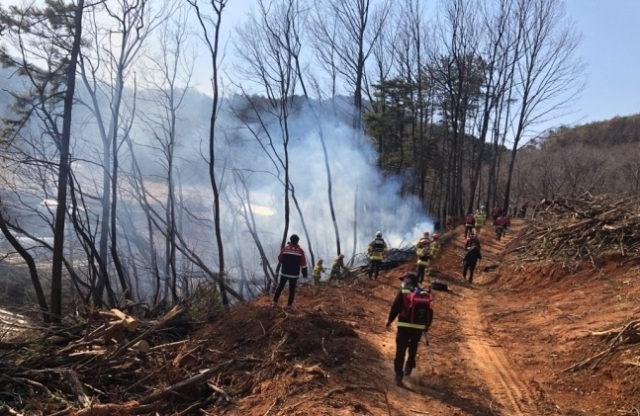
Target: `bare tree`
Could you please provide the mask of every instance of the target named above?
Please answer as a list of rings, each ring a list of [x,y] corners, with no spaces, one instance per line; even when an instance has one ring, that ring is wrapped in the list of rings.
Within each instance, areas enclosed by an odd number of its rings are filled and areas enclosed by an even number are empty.
[[[300,48],[299,40],[292,38],[289,14],[294,12],[291,8],[292,2],[269,4],[265,1],[259,0],[257,13],[249,16],[249,20],[243,28],[239,30],[240,39],[237,48],[243,63],[240,72],[246,80],[264,90],[266,94],[266,99],[256,98],[245,92],[245,88],[241,87],[252,116],[240,118],[270,157],[277,171],[283,175],[284,201],[284,228],[280,246],[284,247],[288,237],[290,218],[291,173],[290,168],[290,115],[294,109],[295,91],[298,80],[293,53],[298,53]],[[290,45],[288,49],[282,45]]]
[[[175,17],[164,22],[160,29],[159,42],[161,51],[159,57],[149,56],[150,66],[146,79],[148,85],[147,90],[152,91],[154,108],[142,116],[159,148],[162,158],[160,162],[166,172],[167,191],[166,210],[167,236],[165,240],[165,268],[164,273],[165,287],[170,287],[174,303],[178,301],[177,285],[176,254],[177,203],[176,199],[175,170],[176,158],[175,154],[178,144],[178,115],[187,93],[191,87],[191,81],[195,57],[188,40],[187,23],[188,14],[181,8]]]
[[[122,142],[121,138],[126,124],[123,120],[122,108],[125,97],[125,85],[139,56],[142,49],[151,34],[173,12],[175,5],[167,0],[155,2],[148,0],[119,0],[112,2],[103,2],[91,13],[91,24],[88,28],[92,41],[92,49],[86,48],[81,55],[79,65],[84,87],[91,100],[86,105],[94,115],[102,144],[101,152],[103,170],[101,196],[102,217],[99,247],[101,261],[108,262],[110,250],[121,285],[125,282],[124,272],[118,259],[117,240],[117,230],[113,229],[117,222],[117,175],[118,155]],[[94,301],[99,304],[102,300],[104,288],[109,275],[100,276],[95,292]],[[97,20],[106,19],[113,26],[99,25]],[[102,102],[106,99],[108,103],[108,111],[104,111]],[[126,296],[130,296],[127,290],[123,287]],[[158,10],[154,9],[154,5],[159,5]],[[109,251],[109,240],[112,246]]]
[[[331,65],[331,70],[340,74],[349,84],[352,90],[354,107],[352,117],[352,125],[359,136],[362,126],[363,98],[363,90],[366,62],[385,27],[391,10],[391,1],[385,0],[377,3],[370,0],[316,0],[314,8],[316,12],[314,16],[314,34],[318,39],[316,46],[320,50],[319,55],[325,59],[329,57],[332,61],[324,63]]]
[[[479,23],[479,6],[477,1],[454,0],[444,5],[443,18],[437,29],[439,44],[434,49],[431,56],[430,75],[438,90],[442,115],[447,134],[451,134],[447,151],[449,172],[446,189],[448,204],[447,211],[448,215],[463,215],[463,186],[465,146],[468,140],[469,119],[477,104],[484,74],[481,70],[481,62],[479,58],[479,46],[482,27]]]
[[[584,66],[575,53],[580,42],[580,37],[574,26],[567,20],[564,2],[557,0],[519,0],[513,14],[521,33],[521,54],[516,63],[517,80],[515,85],[519,99],[517,106],[517,119],[514,126],[513,143],[508,171],[503,209],[509,209],[512,176],[518,150],[527,131],[536,124],[550,119],[568,109],[582,89]]]
[[[212,75],[213,101],[209,132],[209,152],[207,161],[209,165],[209,173],[214,199],[213,210],[215,231],[218,250],[219,276],[218,283],[223,305],[228,307],[229,302],[223,280],[225,275],[224,260],[224,250],[220,218],[220,195],[218,182],[216,178],[215,165],[216,149],[215,151],[216,139],[216,127],[220,105],[219,86],[219,69],[220,61],[222,56],[219,45],[223,11],[227,4],[227,0],[208,0],[214,16],[204,15],[201,11],[198,0],[188,0],[196,12],[199,23],[203,32],[203,36],[211,57],[213,74]],[[209,26],[213,26],[213,33],[209,32]]]
[[[17,41],[14,46],[18,49],[16,58],[8,51],[0,49],[0,59],[4,66],[13,67],[30,80],[31,85],[30,98],[15,95],[17,101],[15,106],[22,118],[11,124],[14,136],[18,134],[33,114],[37,113],[46,126],[47,132],[56,144],[58,153],[57,192],[51,282],[51,322],[60,322],[62,313],[62,272],[64,252],[65,222],[67,211],[67,187],[69,176],[69,156],[76,67],[82,39],[82,18],[84,10],[84,0],[71,3],[50,3],[41,8],[30,6],[23,8],[13,6],[8,13],[1,11],[0,19]],[[38,68],[44,59],[44,69]],[[66,21],[66,25],[60,24],[60,19]]]

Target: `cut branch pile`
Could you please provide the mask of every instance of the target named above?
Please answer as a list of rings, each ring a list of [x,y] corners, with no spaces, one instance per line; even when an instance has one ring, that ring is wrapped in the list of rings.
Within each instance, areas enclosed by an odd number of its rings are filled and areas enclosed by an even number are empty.
[[[77,322],[51,330],[37,341],[18,344],[2,343],[0,347],[8,351],[0,355],[0,382],[2,393],[0,401],[8,411],[20,414],[73,415],[125,415],[161,412],[166,403],[160,401],[169,397],[175,398],[193,391],[200,393],[206,389],[208,400],[228,397],[224,391],[213,388],[210,380],[233,361],[228,359],[208,364],[199,372],[185,365],[189,354],[182,351],[187,341],[173,342],[172,335],[181,333],[183,309],[176,307],[157,320],[145,322],[116,309],[108,311],[90,311],[83,322]],[[186,397],[184,407],[194,402]]]
[[[389,250],[386,258],[382,261],[380,269],[387,270],[393,269],[414,260],[415,256],[415,249],[412,247],[407,247],[405,248],[393,248]],[[369,255],[366,253],[360,253],[351,260],[349,264],[354,266],[347,269],[347,271],[343,274],[342,279],[356,278],[363,271],[368,270],[369,264]]]
[[[577,265],[589,259],[595,267],[595,259],[604,252],[618,251],[622,256],[634,258],[640,257],[640,210],[637,199],[606,195],[597,197],[587,193],[574,198],[559,198],[552,201],[543,200],[540,206],[541,212],[537,213],[536,218],[514,242],[516,248],[511,252],[518,252],[522,261],[542,261],[547,260],[564,263],[569,266]]]
[[[376,353],[366,344],[359,343],[357,334],[349,324],[332,318],[336,313],[344,313],[351,318],[364,319],[367,315],[360,305],[349,305],[346,312],[337,308],[331,303],[308,312],[292,314],[265,306],[243,305],[211,326],[207,326],[186,339],[171,339],[170,333],[179,331],[183,322],[181,309],[176,308],[156,321],[141,320],[117,310],[92,312],[87,315],[87,320],[52,331],[41,341],[12,346],[0,344],[0,414],[92,416],[103,415],[199,414],[200,409],[226,409],[238,398],[252,394],[264,394],[270,397],[285,397],[293,384],[333,387],[340,384],[342,378],[335,373],[360,357],[369,357]],[[353,385],[363,374],[345,376],[345,383]]]
[[[563,371],[576,371],[591,365],[591,370],[595,371],[604,360],[611,356],[617,351],[625,347],[635,345],[640,343],[640,320],[633,320],[616,328],[603,331],[592,332],[591,335],[604,339],[600,344],[604,344],[606,348],[598,353],[583,360],[567,368]],[[640,366],[640,363],[629,362],[627,364]]]

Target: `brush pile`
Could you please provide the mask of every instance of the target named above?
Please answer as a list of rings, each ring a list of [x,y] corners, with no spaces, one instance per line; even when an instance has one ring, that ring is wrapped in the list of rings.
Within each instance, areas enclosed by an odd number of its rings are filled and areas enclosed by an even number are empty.
[[[576,371],[585,367],[591,364],[591,370],[594,372],[603,361],[614,354],[617,350],[621,349],[625,346],[632,345],[640,343],[640,320],[636,319],[626,323],[622,324],[615,328],[603,331],[592,332],[591,335],[603,339],[598,345],[605,345],[606,348],[598,353],[579,362],[564,370],[565,371]],[[640,361],[636,360],[623,361],[625,365],[640,367]]]
[[[515,247],[511,252],[518,252],[522,261],[546,261],[561,262],[568,266],[575,266],[588,259],[595,265],[595,258],[606,252],[617,251],[624,257],[640,257],[640,210],[637,199],[610,195],[596,196],[587,193],[580,196],[571,198],[559,198],[551,201],[543,200],[536,215],[530,226],[514,241]]]
[[[374,357],[376,352],[360,341],[351,325],[333,317],[346,312],[351,319],[366,320],[367,312],[358,305],[336,306],[330,302],[301,313],[291,314],[265,306],[243,304],[219,321],[185,337],[181,327],[185,322],[183,310],[176,307],[159,319],[151,321],[136,318],[117,310],[91,312],[86,321],[58,328],[35,341],[21,343],[0,343],[0,415],[115,416],[171,414],[176,415],[200,414],[199,409],[225,409],[234,404],[236,398],[254,394],[268,395],[273,403],[260,403],[288,413],[296,409],[282,409],[282,398],[299,390],[323,387],[331,394],[342,387],[359,385],[366,376],[353,369],[343,376],[338,374],[362,357]],[[308,288],[315,291],[327,288]]]
[[[207,380],[208,374],[197,374],[201,379],[193,380],[178,368],[170,367],[160,371],[168,358],[176,355],[185,342],[171,342],[185,332],[179,327],[184,324],[182,308],[176,307],[157,320],[140,320],[117,309],[108,311],[94,310],[87,313],[85,317],[41,332],[35,331],[35,339],[23,342],[0,342],[0,383],[0,414],[49,415],[76,415],[129,414],[113,412],[113,406],[100,404],[106,402],[127,400],[132,414],[155,410],[154,404],[172,393],[164,389],[149,391],[147,385],[157,385],[159,380],[177,385],[182,390]]]

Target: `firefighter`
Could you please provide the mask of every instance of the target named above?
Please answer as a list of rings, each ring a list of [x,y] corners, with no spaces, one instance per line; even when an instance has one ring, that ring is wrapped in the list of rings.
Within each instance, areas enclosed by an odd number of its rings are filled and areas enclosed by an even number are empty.
[[[477,247],[480,251],[481,245],[480,247],[480,242],[478,237],[472,230],[470,234],[470,235],[465,244],[465,250],[468,250],[473,247]]]
[[[382,237],[382,233],[378,231],[374,240],[371,241],[368,246],[368,252],[370,259],[370,266],[368,274],[369,279],[371,279],[375,271],[375,279],[378,279],[379,272],[382,261],[387,255],[387,245],[385,241]]]
[[[526,213],[528,209],[529,204],[529,200],[526,200],[524,204],[520,209],[520,211],[519,213],[521,218],[525,218],[526,217]]]
[[[499,217],[496,221],[495,226],[496,237],[498,241],[504,236],[508,227],[510,223],[510,217],[507,215]]]
[[[433,318],[432,299],[431,292],[418,288],[417,276],[412,273],[405,273],[400,279],[403,283],[392,305],[386,326],[388,331],[394,319],[398,318],[396,341],[396,354],[394,362],[395,381],[396,385],[402,385],[403,377],[411,374],[416,365],[416,358],[418,345],[423,334],[429,330]],[[405,358],[408,349],[408,355],[405,366]]]
[[[301,272],[303,277],[307,279],[307,266],[305,254],[302,248],[298,244],[299,238],[296,234],[292,234],[288,243],[281,251],[278,257],[278,261],[280,266],[280,281],[273,298],[272,307],[276,308],[280,295],[288,281],[289,285],[289,295],[286,310],[291,312],[295,296],[296,284]]]
[[[431,258],[435,260],[440,252],[441,246],[439,242],[439,236],[436,232],[432,235],[433,240],[430,245],[430,250]]]
[[[475,217],[473,213],[469,212],[465,220],[465,231],[464,238],[466,239],[470,233],[473,233],[475,225]]]
[[[478,246],[473,246],[466,254],[463,263],[463,279],[466,280],[467,272],[469,272],[469,283],[472,283],[475,269],[477,265],[478,261],[482,259],[482,255]]]
[[[475,219],[475,232],[479,235],[486,221],[487,216],[486,212],[485,207],[483,204],[482,206],[476,213],[474,217]]]
[[[337,258],[334,261],[331,268],[330,274],[329,281],[333,281],[336,279],[340,278],[342,272],[345,267],[344,264],[344,254],[339,254]]]
[[[497,205],[493,208],[492,213],[492,219],[494,224],[499,217],[502,216],[502,208],[499,206]]]
[[[312,278],[313,276],[313,282],[314,286],[315,286],[319,285],[321,278],[322,272],[323,274],[326,270],[327,269],[323,267],[323,259],[318,259],[317,263],[314,267],[313,272]]]
[[[416,245],[415,249],[416,249],[418,271],[417,274],[417,282],[421,284],[424,280],[425,271],[427,271],[427,269],[430,274],[430,260],[431,256],[430,247],[430,241],[426,238],[422,238]]]

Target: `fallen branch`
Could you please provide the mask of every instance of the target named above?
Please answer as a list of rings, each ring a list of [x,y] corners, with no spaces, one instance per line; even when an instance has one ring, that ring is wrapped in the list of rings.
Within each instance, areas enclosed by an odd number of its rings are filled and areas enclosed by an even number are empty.
[[[221,369],[235,362],[235,358],[210,369],[206,370],[199,374],[162,390],[151,394],[139,400],[138,403],[143,405],[153,403],[169,395],[187,387],[195,385],[206,381],[215,376],[216,373]]]

